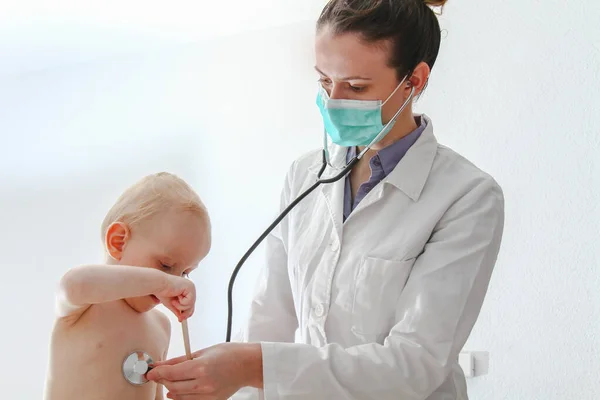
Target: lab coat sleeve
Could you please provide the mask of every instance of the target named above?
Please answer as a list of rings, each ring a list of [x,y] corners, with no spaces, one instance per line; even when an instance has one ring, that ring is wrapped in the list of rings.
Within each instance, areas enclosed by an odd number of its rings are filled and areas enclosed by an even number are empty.
[[[252,342],[268,341],[273,342],[294,342],[295,334],[298,325],[288,273],[287,254],[283,239],[284,235],[287,235],[287,217],[281,222],[266,239],[266,263],[260,273],[251,305],[248,319],[235,341]],[[247,387],[243,387],[230,399],[235,400],[264,400],[264,394],[263,390]],[[281,195],[280,210],[284,209],[290,201],[290,180],[295,163],[288,173]]]
[[[287,253],[283,238],[287,233],[287,217],[266,237],[266,263],[259,276],[251,305],[248,319],[242,330],[240,341],[249,342],[267,341],[272,342],[293,342],[298,325],[288,273]],[[289,171],[281,195],[281,210],[286,207],[290,200],[290,178],[293,170]]]
[[[396,323],[382,345],[373,343],[344,348],[336,344],[329,344],[321,348],[303,344],[263,342],[264,399],[268,400],[333,399],[368,400],[424,400],[444,382],[467,339],[480,311],[499,250],[504,223],[504,201],[502,191],[493,179],[489,178],[478,184],[453,204],[440,220],[421,254],[417,259],[397,304]]]

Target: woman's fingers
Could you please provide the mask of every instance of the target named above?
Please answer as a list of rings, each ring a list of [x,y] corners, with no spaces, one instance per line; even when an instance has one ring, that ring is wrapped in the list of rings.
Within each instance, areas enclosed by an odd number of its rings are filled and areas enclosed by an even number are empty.
[[[184,362],[190,360],[188,360],[186,355],[182,356],[163,361],[158,361],[152,364],[154,368],[155,367],[169,365],[176,365]],[[197,351],[193,353],[192,352],[192,357],[195,358],[201,353],[201,351]]]
[[[153,369],[146,374],[147,380],[158,381],[170,389],[170,385],[177,381],[183,381],[193,379],[197,377],[199,373],[198,368],[196,364],[196,360],[186,361],[185,356],[165,362],[159,363],[155,363]]]
[[[198,379],[178,381],[168,382],[170,381],[164,382],[160,380],[156,382],[164,385],[172,395],[182,396],[183,395],[189,395],[196,394],[194,395],[210,394],[214,393],[214,386],[202,381],[204,377],[200,376],[196,378]]]
[[[168,399],[175,400],[225,400],[225,398],[222,399],[214,396],[214,395],[199,394],[181,395],[176,394],[169,392],[168,391],[166,396]]]

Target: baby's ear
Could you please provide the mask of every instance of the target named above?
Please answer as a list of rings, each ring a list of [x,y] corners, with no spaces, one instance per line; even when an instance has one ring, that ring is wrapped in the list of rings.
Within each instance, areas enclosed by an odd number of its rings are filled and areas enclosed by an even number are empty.
[[[125,224],[121,222],[113,222],[107,230],[105,240],[106,246],[106,250],[110,257],[118,261],[123,257],[123,253],[127,242],[130,236],[130,232],[129,227]]]

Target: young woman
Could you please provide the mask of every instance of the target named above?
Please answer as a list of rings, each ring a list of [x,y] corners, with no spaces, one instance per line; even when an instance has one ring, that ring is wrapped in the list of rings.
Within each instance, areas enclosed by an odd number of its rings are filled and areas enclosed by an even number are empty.
[[[375,143],[345,179],[320,187],[302,201],[267,240],[267,261],[244,331],[244,343],[222,344],[198,352],[194,361],[173,360],[153,370],[148,377],[164,384],[176,399],[226,399],[243,387],[255,387],[247,392],[266,399],[437,400],[467,400],[466,382],[457,358],[477,319],[499,250],[504,225],[504,203],[502,191],[494,179],[453,151],[437,143],[431,118],[412,112],[412,101],[426,86],[440,47],[440,27],[432,7],[444,6],[444,0],[330,0],[317,22],[316,67],[321,83],[317,103],[323,117],[325,129],[332,141],[331,162],[335,173],[383,131],[385,136]],[[316,180],[322,161],[320,150],[297,159],[289,171],[282,196],[282,206],[287,205]],[[297,328],[300,334],[300,343],[293,343]]]

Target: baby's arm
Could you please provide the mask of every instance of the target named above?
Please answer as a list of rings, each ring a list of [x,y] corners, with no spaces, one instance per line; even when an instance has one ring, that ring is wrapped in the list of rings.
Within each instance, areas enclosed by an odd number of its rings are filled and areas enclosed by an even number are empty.
[[[169,283],[170,276],[158,270],[147,268],[117,265],[89,265],[74,268],[68,271],[61,279],[57,301],[57,311],[60,317],[80,315],[91,305],[127,298],[148,295],[157,293],[166,288]]]

